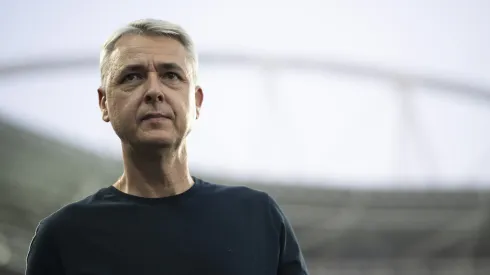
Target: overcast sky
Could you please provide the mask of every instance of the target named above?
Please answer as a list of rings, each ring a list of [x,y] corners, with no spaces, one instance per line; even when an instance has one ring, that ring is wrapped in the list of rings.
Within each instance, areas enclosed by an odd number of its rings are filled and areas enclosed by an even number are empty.
[[[422,88],[416,89],[412,97],[402,98],[392,82],[316,72],[288,70],[274,77],[254,66],[211,66],[203,64],[200,72],[205,94],[203,115],[191,137],[191,162],[195,169],[237,177],[289,180],[340,180],[358,188],[367,183],[386,187],[394,179],[419,180],[413,186],[425,186],[428,180],[443,180],[446,185],[457,186],[468,180],[490,181],[490,141],[490,103],[444,93],[434,93]],[[134,19],[153,17],[174,21],[184,26],[194,38],[201,53],[210,52],[260,54],[352,63],[444,78],[490,88],[490,1],[421,1],[310,1],[134,1],[127,4],[120,1],[12,1],[5,3],[0,11],[0,30],[5,42],[0,45],[0,65],[50,58],[67,59],[84,56],[97,58],[100,45],[114,29]],[[115,156],[119,156],[119,144],[109,125],[102,123],[97,107],[96,89],[98,84],[97,64],[92,67],[67,69],[63,72],[44,71],[1,79],[0,96],[0,112],[15,122],[88,149]],[[413,102],[413,128],[407,128],[402,125],[400,102]]]

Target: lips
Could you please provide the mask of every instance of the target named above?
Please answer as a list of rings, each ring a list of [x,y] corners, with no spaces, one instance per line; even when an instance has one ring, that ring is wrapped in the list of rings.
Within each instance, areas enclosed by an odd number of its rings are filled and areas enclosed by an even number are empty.
[[[141,119],[142,121],[151,119],[160,118],[165,118],[169,119],[170,117],[164,114],[160,113],[151,113],[144,115]]]

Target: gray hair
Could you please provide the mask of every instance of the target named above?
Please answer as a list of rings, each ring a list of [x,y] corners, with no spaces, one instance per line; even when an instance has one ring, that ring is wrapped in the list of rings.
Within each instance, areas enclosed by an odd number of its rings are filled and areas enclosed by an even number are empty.
[[[166,21],[154,19],[142,19],[131,22],[124,27],[114,32],[106,41],[103,45],[100,55],[100,59],[99,63],[101,75],[101,81],[104,86],[110,64],[110,56],[114,50],[117,42],[122,36],[132,34],[141,35],[170,37],[181,43],[187,51],[189,56],[188,56],[191,63],[191,76],[196,84],[197,81],[198,59],[194,44],[189,34],[179,25]]]

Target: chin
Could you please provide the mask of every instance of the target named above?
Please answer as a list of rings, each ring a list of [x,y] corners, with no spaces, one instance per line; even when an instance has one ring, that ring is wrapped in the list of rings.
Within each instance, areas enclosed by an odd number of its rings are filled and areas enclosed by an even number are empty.
[[[146,134],[142,136],[137,138],[137,143],[143,144],[151,146],[162,147],[169,147],[175,144],[176,143],[176,139],[168,133],[155,133],[153,134]]]

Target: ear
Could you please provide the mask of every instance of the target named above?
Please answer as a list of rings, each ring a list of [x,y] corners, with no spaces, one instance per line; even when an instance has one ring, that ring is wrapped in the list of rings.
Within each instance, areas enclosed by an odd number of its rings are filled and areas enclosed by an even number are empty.
[[[204,95],[203,92],[202,88],[200,86],[196,86],[195,91],[195,95],[196,113],[196,119],[198,119],[200,115],[200,112],[203,100]]]
[[[108,113],[107,103],[106,96],[106,91],[104,91],[101,87],[97,89],[99,102],[99,106],[102,114],[102,117],[103,121],[108,122],[110,121]]]

